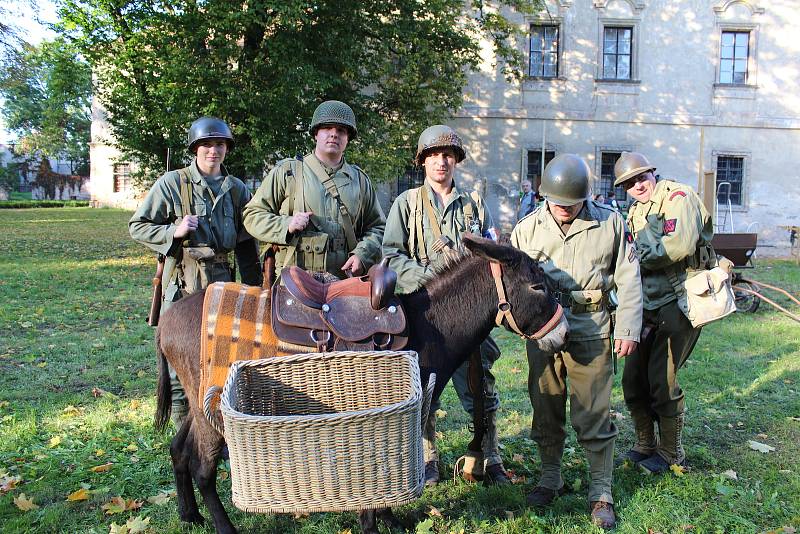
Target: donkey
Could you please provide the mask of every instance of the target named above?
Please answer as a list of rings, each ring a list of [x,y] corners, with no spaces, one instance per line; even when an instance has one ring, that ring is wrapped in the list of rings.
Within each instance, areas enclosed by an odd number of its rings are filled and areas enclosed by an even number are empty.
[[[409,340],[406,348],[418,352],[422,383],[426,384],[431,373],[437,374],[432,398],[438,399],[450,378],[494,327],[500,324],[524,337],[535,340],[543,350],[555,351],[565,343],[568,328],[559,306],[549,294],[542,269],[525,253],[480,237],[464,237],[464,244],[471,253],[443,268],[424,288],[400,298],[409,322]],[[225,440],[207,421],[199,404],[201,317],[204,297],[202,292],[177,301],[161,318],[156,337],[158,360],[158,381],[156,427],[163,430],[168,422],[170,409],[170,386],[166,361],[172,365],[189,398],[190,412],[171,444],[170,450],[176,482],[178,513],[183,522],[203,523],[192,485],[193,479],[211,515],[217,533],[236,533],[216,491],[217,463]],[[391,524],[394,519],[389,510],[360,512],[360,523],[364,533],[377,534],[376,518]],[[277,349],[277,341],[271,331],[264,342],[276,345],[275,355],[283,355]]]

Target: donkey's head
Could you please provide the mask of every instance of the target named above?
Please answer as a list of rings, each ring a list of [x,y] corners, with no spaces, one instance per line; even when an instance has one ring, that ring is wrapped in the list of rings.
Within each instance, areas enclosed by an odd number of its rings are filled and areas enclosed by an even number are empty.
[[[508,304],[503,304],[498,294],[499,311],[506,311],[502,317],[502,325],[509,330],[536,342],[542,351],[551,352],[558,350],[564,345],[568,331],[568,325],[560,307],[550,294],[546,284],[544,272],[535,261],[526,254],[510,246],[499,244],[487,239],[467,235],[463,239],[464,244],[474,255],[499,265],[501,269],[495,269],[495,279],[499,275],[502,282],[502,289]]]

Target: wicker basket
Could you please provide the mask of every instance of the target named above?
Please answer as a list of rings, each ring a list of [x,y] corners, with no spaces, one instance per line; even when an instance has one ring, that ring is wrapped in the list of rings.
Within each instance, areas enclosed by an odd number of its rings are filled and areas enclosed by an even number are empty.
[[[419,497],[424,483],[421,418],[428,406],[433,380],[423,396],[415,351],[335,352],[287,356],[236,362],[232,365],[220,399],[224,431],[230,454],[233,504],[246,512],[269,513],[317,512],[373,509],[405,504]],[[209,407],[213,390],[206,395],[207,417],[213,422]]]

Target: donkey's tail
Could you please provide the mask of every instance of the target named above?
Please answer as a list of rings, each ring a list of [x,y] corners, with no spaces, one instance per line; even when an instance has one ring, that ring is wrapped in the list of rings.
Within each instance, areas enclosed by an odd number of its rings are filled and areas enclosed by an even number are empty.
[[[171,413],[171,387],[167,361],[160,346],[160,328],[157,327],[155,331],[155,343],[157,359],[158,378],[157,381],[157,393],[156,410],[154,418],[154,426],[157,431],[162,432],[166,429]]]

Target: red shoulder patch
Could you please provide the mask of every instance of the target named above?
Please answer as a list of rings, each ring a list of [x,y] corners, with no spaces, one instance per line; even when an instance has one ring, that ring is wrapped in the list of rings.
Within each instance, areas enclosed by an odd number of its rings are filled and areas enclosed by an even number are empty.
[[[670,219],[664,221],[663,226],[663,234],[668,235],[676,230],[677,224],[677,219]]]
[[[686,197],[686,193],[682,191],[678,190],[678,191],[673,192],[669,198],[669,200],[673,200],[674,198],[679,196],[684,197]]]

